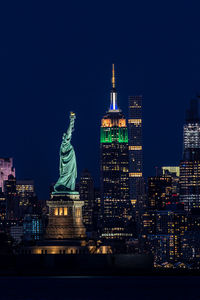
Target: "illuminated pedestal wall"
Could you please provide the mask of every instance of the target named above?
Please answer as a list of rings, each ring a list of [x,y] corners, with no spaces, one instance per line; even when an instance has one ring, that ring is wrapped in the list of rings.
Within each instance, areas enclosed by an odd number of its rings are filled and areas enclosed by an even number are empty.
[[[80,197],[78,193],[74,194],[51,194],[51,200],[47,201],[47,205],[49,208],[49,213],[48,224],[46,230],[45,239],[59,240],[66,239],[83,239],[86,235],[85,231],[86,231],[82,221],[82,208],[84,204],[83,201],[80,201]]]

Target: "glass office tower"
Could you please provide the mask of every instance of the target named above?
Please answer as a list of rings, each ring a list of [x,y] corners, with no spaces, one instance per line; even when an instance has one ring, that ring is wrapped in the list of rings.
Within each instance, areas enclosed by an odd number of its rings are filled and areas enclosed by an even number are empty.
[[[190,211],[193,209],[200,208],[200,120],[198,110],[198,99],[193,99],[190,103],[190,108],[187,112],[186,117],[186,124],[184,125],[183,138],[183,147],[184,145],[183,154],[183,159],[180,163],[180,199],[184,204],[185,210]]]

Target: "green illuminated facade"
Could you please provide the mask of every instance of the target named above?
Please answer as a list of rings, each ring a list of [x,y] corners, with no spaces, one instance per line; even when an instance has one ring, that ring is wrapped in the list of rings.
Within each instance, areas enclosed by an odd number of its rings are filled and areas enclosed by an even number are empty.
[[[110,143],[114,142],[123,143],[128,143],[128,135],[127,128],[125,127],[120,127],[114,126],[116,127],[102,127],[101,130],[101,143]]]

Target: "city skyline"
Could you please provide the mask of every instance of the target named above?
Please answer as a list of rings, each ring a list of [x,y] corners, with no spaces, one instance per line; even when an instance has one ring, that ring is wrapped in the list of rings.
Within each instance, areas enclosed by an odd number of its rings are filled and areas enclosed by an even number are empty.
[[[161,156],[160,163],[160,164],[155,162],[155,164],[151,166],[151,174],[149,170],[149,174],[145,168],[145,164],[144,162],[143,164],[144,174],[144,178],[147,179],[148,177],[156,175],[157,169],[157,168],[161,168],[164,165],[179,165],[181,159],[180,158],[182,154],[182,150],[181,150],[179,158],[177,162],[175,163],[170,163],[170,162],[167,164],[163,154],[163,160]],[[87,168],[89,169],[94,179],[96,187],[100,187],[100,182],[99,177],[100,175],[98,166],[100,162],[100,157],[98,157],[98,161],[99,161],[96,165],[96,172],[92,171],[88,168],[88,166],[90,164],[88,159],[88,165],[87,165],[85,164],[82,170],[79,167],[78,172],[78,180],[80,180],[80,175],[84,168]],[[140,95],[132,95],[134,96],[129,95],[126,100],[126,104],[124,100],[120,106],[124,107],[125,114],[125,118],[128,124],[129,116],[128,112],[129,102],[131,97],[135,98],[139,97],[143,98],[143,94]],[[40,189],[41,188],[35,188],[37,189],[37,193],[39,196],[43,194],[42,199],[45,199],[44,195],[46,194],[46,198],[48,198],[50,187],[53,183],[56,183],[53,181],[48,183],[50,184],[46,187],[45,191]],[[20,180],[34,179],[36,186],[37,187],[38,186],[37,181],[37,177],[31,176],[27,177],[22,175],[21,177],[16,176],[17,179]],[[13,165],[15,169],[18,162],[15,161],[15,156],[13,155],[12,159],[14,160]],[[146,152],[145,150],[146,146],[145,139],[143,137],[142,142],[145,146],[143,146],[143,151]],[[110,73],[110,82],[110,86],[112,86],[113,79],[112,75],[113,76],[111,72]],[[186,117],[187,118],[188,109],[187,109],[183,119]],[[197,101],[196,106],[197,104],[197,109],[199,106],[199,101]],[[195,94],[197,98],[199,98],[199,94]],[[109,104],[107,106],[107,111],[109,111]],[[142,110],[144,113],[144,106],[143,104]],[[143,116],[143,123],[145,123],[145,120]],[[190,97],[190,99],[194,99],[195,97]],[[77,160],[80,161],[79,157],[77,157]],[[99,137],[100,140],[100,134],[98,131]],[[144,159],[145,163],[147,160],[148,159]],[[189,101],[188,99],[188,105],[186,106],[189,106]],[[184,139],[183,137],[181,143],[182,143]],[[182,125],[181,123],[181,127],[184,123],[184,120]],[[180,133],[179,138],[179,140],[181,135]],[[109,102],[109,98],[107,102],[109,103]],[[19,170],[16,170],[16,174],[17,172]],[[144,128],[143,126],[143,130],[144,132]],[[77,136],[78,140],[79,136]],[[173,158],[173,162],[175,161]],[[118,73],[117,78],[119,75]],[[111,65],[114,66],[114,64]],[[118,81],[117,84],[119,84]],[[120,90],[119,93],[120,95]],[[145,103],[144,99],[143,100]],[[75,147],[77,146],[76,144]],[[78,153],[79,155],[79,150]]]
[[[0,159],[0,253],[1,299],[7,299],[72,299],[169,299],[186,299],[199,297],[200,253],[200,46],[199,21],[200,1],[104,1],[1,1],[0,66],[1,136]]]
[[[109,95],[111,80],[111,64],[116,63],[116,80],[119,91],[118,96],[121,108],[127,119],[128,115],[128,95],[143,95],[144,127],[144,177],[153,175],[155,165],[178,165],[182,149],[182,126],[189,101],[199,91],[200,63],[198,32],[198,4],[176,3],[165,5],[164,10],[158,1],[152,4],[146,1],[145,5],[141,3],[131,3],[122,9],[118,5],[104,4],[94,12],[93,7],[86,3],[78,13],[74,4],[63,4],[61,9],[49,3],[48,14],[43,14],[46,8],[42,3],[39,10],[26,4],[30,9],[30,18],[22,15],[23,9],[15,5],[15,9],[8,14],[12,17],[11,26],[6,27],[0,50],[1,68],[0,72],[1,86],[0,95],[2,103],[2,122],[3,126],[2,137],[1,157],[13,157],[18,179],[33,178],[41,198],[48,198],[48,186],[57,179],[58,154],[59,149],[60,133],[66,124],[65,116],[71,109],[77,113],[77,131],[74,136],[74,144],[78,153],[78,174],[87,167],[93,176],[97,186],[99,174],[95,166],[99,156],[99,127],[101,118],[109,104]],[[85,150],[85,140],[87,140],[88,148],[93,150]],[[73,12],[66,16],[65,11]],[[53,21],[50,16],[51,12],[54,16]],[[75,22],[77,17],[80,22]]]

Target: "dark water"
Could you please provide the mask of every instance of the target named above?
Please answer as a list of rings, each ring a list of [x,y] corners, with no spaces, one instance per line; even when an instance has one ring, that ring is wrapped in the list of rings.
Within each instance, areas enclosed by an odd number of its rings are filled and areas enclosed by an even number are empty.
[[[129,299],[151,300],[149,299],[170,300],[172,299],[181,300],[185,299],[190,300],[200,300],[200,277],[187,276],[175,277],[161,276],[163,277],[153,276],[134,276],[132,277],[0,277],[0,300],[8,300],[12,299],[27,300],[47,300],[45,299],[64,300],[88,300],[101,299],[103,300],[122,299],[120,300]]]

